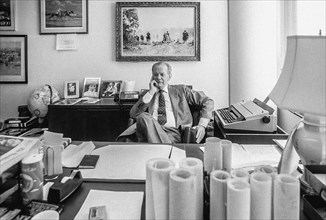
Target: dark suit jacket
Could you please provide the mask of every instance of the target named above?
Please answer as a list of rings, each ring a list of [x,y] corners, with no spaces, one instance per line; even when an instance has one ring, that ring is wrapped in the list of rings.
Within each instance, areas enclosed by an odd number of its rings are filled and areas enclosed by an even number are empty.
[[[213,115],[214,103],[212,99],[208,97],[202,92],[198,92],[190,89],[184,85],[168,85],[168,89],[172,107],[176,122],[177,128],[181,127],[182,130],[185,127],[193,127],[193,120],[189,105],[200,109],[200,118],[212,119]],[[132,108],[130,112],[130,117],[135,118],[139,115],[144,112],[149,112],[152,116],[153,112],[155,94],[152,99],[148,104],[144,103],[141,96],[138,101]],[[136,127],[134,123],[134,125],[125,130],[120,136],[130,135],[135,132]]]

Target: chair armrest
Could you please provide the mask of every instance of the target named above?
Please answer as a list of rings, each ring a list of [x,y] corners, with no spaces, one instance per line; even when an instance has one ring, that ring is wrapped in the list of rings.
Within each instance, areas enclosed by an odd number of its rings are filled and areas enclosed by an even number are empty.
[[[127,124],[127,129],[129,127],[136,122],[136,120],[132,118],[129,118]]]

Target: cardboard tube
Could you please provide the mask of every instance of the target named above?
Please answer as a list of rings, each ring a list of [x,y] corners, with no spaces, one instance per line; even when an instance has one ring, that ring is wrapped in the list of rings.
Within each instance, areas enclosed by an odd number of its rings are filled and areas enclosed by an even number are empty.
[[[169,175],[171,170],[175,169],[175,163],[171,160],[163,158],[155,158],[148,161],[146,165],[146,182],[145,186],[146,194],[146,219],[168,219],[169,214]]]
[[[212,171],[222,169],[223,161],[222,162],[223,155],[221,143],[219,142],[222,140],[216,137],[208,137],[207,139],[206,137],[204,156],[204,167],[208,174]]]
[[[227,182],[227,219],[233,220],[236,219],[242,219],[242,220],[246,219],[250,220],[250,187],[249,183],[241,178],[235,178],[237,179],[232,179]]]
[[[222,220],[226,219],[226,214],[227,194],[227,181],[231,179],[231,175],[227,172],[222,170],[216,170],[211,172],[210,177],[210,219],[224,219]]]
[[[300,205],[300,184],[298,179],[288,174],[280,174],[275,177],[274,184],[274,200],[273,204],[274,210],[273,215],[274,213],[274,219],[299,219]]]
[[[180,161],[179,164],[180,168],[185,168],[190,170],[195,174],[196,182],[196,199],[195,197],[196,205],[196,219],[200,220],[203,219],[203,163],[200,159],[189,157],[190,158],[185,158]]]
[[[190,219],[196,220],[196,204],[195,200],[196,194],[196,185],[195,174],[189,169],[180,168],[170,172],[170,179],[169,184],[170,188],[169,193],[169,219],[181,219],[185,220]]]
[[[265,173],[259,172],[255,172],[250,175],[251,202],[251,219],[253,220],[257,219],[258,220],[268,219],[272,219],[272,177],[269,175]]]

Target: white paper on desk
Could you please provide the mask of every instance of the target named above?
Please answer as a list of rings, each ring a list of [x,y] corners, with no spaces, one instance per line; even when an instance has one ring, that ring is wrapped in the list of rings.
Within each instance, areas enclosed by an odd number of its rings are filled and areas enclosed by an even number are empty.
[[[90,207],[106,205],[107,219],[112,219],[116,220],[120,219],[124,219],[128,220],[133,219],[133,220],[140,219],[141,215],[141,210],[143,199],[143,192],[118,192],[102,190],[90,190],[82,206],[74,219],[77,220],[77,219],[84,220],[88,219],[89,211]]]
[[[270,165],[274,167],[278,165],[281,155],[275,147],[274,145],[245,145],[233,144],[232,147],[232,169],[236,169],[238,168],[255,166],[260,165]]]
[[[79,164],[84,156],[84,155],[89,154],[95,149],[95,145],[91,141],[89,142],[84,142],[79,145],[70,144],[68,147],[63,150],[62,155],[62,164],[64,167],[73,168],[78,167]]]
[[[44,144],[51,145],[62,145],[63,141],[63,134],[61,133],[57,133],[48,131],[44,131],[43,140]]]
[[[182,159],[186,158],[186,155],[185,150],[179,149],[181,148],[173,147],[172,150],[170,158],[175,164],[177,169],[178,167],[179,169],[179,163]]]
[[[140,143],[135,145],[110,145],[100,148],[94,150],[92,154],[96,155],[100,155],[98,162],[95,169],[85,169],[81,170],[82,175],[84,179],[109,179],[146,180],[146,164],[149,159],[156,158],[168,158],[171,150],[171,145],[147,144],[141,145]]]

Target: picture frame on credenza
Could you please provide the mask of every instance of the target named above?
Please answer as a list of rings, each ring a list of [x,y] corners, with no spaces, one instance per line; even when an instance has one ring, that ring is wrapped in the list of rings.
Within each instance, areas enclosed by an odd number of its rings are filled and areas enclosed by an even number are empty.
[[[91,77],[86,77],[84,80],[83,93],[82,97],[99,98],[100,90],[100,86],[101,78],[97,77],[89,78]]]
[[[64,98],[79,98],[79,81],[65,81],[64,84]]]

